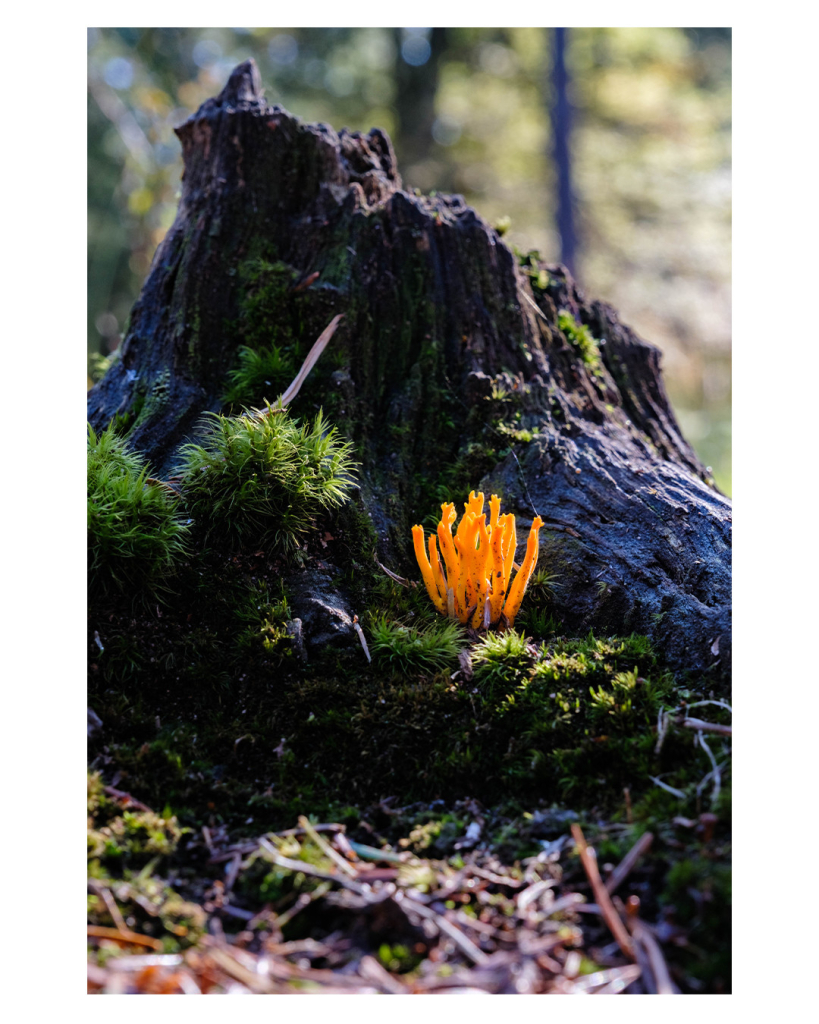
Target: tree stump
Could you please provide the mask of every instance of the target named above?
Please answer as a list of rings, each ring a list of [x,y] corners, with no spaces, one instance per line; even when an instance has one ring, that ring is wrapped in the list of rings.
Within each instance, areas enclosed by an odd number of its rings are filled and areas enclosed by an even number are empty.
[[[159,247],[125,333],[120,356],[88,396],[90,424],[101,430],[117,415],[130,427],[129,440],[161,476],[172,477],[180,444],[194,436],[201,413],[223,409],[227,382],[241,345],[278,344],[299,359],[337,313],[345,314],[336,336],[291,408],[297,416],[320,405],[358,447],[363,497],[378,532],[381,557],[410,572],[410,525],[436,515],[442,500],[465,501],[470,488],[497,492],[522,521],[541,515],[541,564],[559,576],[555,610],[568,628],[647,633],[672,666],[707,676],[723,689],[730,675],[730,506],[681,434],[663,386],[659,351],[636,336],[607,304],[586,300],[564,268],[513,252],[461,197],[404,191],[389,138],[377,128],[363,134],[303,123],[278,106],[266,106],[256,65],[250,60],[236,67],[220,96],[209,100],[177,131],[185,155],[182,193],[175,222]]]

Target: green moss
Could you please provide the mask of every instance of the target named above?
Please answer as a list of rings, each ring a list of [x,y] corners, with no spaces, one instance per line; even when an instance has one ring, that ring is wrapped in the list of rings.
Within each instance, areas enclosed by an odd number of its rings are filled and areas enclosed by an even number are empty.
[[[170,390],[170,370],[166,369],[159,374],[151,381],[140,381],[138,387],[137,398],[132,405],[131,410],[133,421],[130,429],[134,430],[158,414],[168,405]]]
[[[578,353],[584,364],[593,371],[599,370],[601,366],[601,359],[599,347],[597,342],[586,325],[578,323],[572,315],[567,310],[560,310],[558,314],[558,326],[570,344]]]
[[[727,993],[731,988],[731,946],[732,940],[731,917],[731,867],[729,863],[714,863],[714,856],[695,855],[688,859],[682,860],[672,866],[667,875],[661,901],[677,925],[690,930],[686,949],[685,964],[686,973],[698,981],[703,990]]]
[[[369,624],[372,639],[370,645],[376,664],[399,670],[407,674],[440,671],[455,663],[460,649],[464,646],[465,632],[459,623],[441,619],[423,627],[392,621],[384,615],[372,617]]]
[[[272,345],[256,349],[242,345],[237,352],[238,365],[229,375],[229,385],[223,398],[224,404],[249,404],[265,393],[271,397],[283,393],[295,377],[297,369],[292,353],[285,353],[279,345]]]
[[[148,479],[148,469],[141,457],[128,448],[112,427],[98,435],[88,426],[87,504],[89,593],[92,600],[102,596],[127,592],[135,601],[153,598],[166,583],[187,551],[188,527],[179,510],[178,500],[169,487]]]
[[[533,652],[529,649],[526,637],[512,628],[500,633],[487,633],[472,649],[472,659],[476,680],[482,692],[491,698],[501,686],[507,687],[516,683],[533,662]]]
[[[98,773],[88,773],[88,857],[102,864],[113,861],[131,866],[144,864],[158,857],[169,857],[174,853],[185,830],[179,826],[176,818],[171,815],[165,817],[146,810],[136,811],[116,809],[116,803],[106,795]]]
[[[181,471],[183,495],[192,517],[208,536],[220,536],[234,543],[270,544],[278,553],[291,554],[319,511],[342,504],[353,487],[351,449],[324,420],[320,411],[312,424],[300,424],[285,411],[267,410],[266,414],[234,417],[212,415],[210,430],[201,444],[188,444],[181,449]]]

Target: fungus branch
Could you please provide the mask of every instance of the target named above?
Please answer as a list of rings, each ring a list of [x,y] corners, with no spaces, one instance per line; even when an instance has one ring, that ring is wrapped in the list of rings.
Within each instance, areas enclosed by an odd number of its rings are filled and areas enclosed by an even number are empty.
[[[538,557],[538,533],[543,521],[536,514],[528,537],[526,554],[516,576],[512,579],[516,546],[516,528],[513,514],[500,515],[500,500],[496,494],[490,497],[488,523],[484,507],[484,493],[472,492],[464,508],[464,514],[453,537],[452,529],[456,516],[454,503],[443,503],[442,516],[435,533],[430,534],[425,548],[423,527],[418,524],[412,528],[414,550],[428,594],[439,613],[479,630],[502,622],[511,627],[518,612]]]

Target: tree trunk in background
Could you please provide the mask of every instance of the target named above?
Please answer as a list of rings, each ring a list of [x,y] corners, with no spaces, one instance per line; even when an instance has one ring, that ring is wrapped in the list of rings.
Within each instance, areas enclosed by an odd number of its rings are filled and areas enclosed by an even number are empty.
[[[568,86],[568,73],[565,62],[567,29],[554,27],[551,31],[552,41],[551,98],[552,154],[557,177],[556,221],[561,247],[561,262],[575,275],[576,236],[574,222],[574,201],[571,172],[571,109]]]
[[[535,509],[547,524],[541,532],[541,564],[561,575],[555,611],[568,628],[648,633],[673,664],[726,681],[730,670],[730,503],[709,482],[704,468],[680,433],[661,380],[659,352],[621,324],[611,307],[584,299],[564,267],[520,262],[495,233],[459,196],[417,196],[403,191],[389,139],[376,128],[365,136],[302,123],[279,107],[265,106],[255,63],[237,67],[224,90],[178,129],[186,164],[177,219],[160,246],[130,321],[119,359],[89,394],[89,421],[100,430],[117,414],[131,419],[130,443],[149,458],[157,474],[172,474],[179,445],[191,436],[202,411],[221,409],[226,379],[260,304],[268,303],[271,340],[288,335],[302,355],[337,312],[346,315],[335,337],[291,408],[296,416],[311,413],[320,405],[359,448],[363,495],[379,534],[381,559],[411,574],[410,526],[437,512],[441,500],[465,501],[469,487],[502,493],[505,509],[520,516],[519,536],[525,537]]]
[[[440,57],[446,47],[446,28],[432,28],[429,36],[430,54],[425,64],[414,66],[403,59],[401,51],[402,29],[393,30],[396,49],[395,70],[396,93],[394,107],[397,114],[397,126],[395,146],[404,168],[420,163],[429,157],[432,145],[432,129],[435,119],[435,100],[438,84],[438,68]]]

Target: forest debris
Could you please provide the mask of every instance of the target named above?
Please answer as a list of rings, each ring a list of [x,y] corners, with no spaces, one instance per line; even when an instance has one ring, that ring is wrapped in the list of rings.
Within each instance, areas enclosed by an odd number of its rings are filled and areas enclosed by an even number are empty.
[[[119,790],[112,785],[103,787],[104,793],[118,803],[121,808],[126,809],[133,809],[142,812],[150,812],[150,808],[127,793]]]
[[[122,944],[142,945],[160,951],[163,947],[159,941],[134,932],[127,928],[123,930],[101,926],[87,925],[87,934],[89,938],[106,939]]]
[[[579,825],[574,822],[571,826],[572,835],[577,845],[583,866],[595,897],[605,921],[622,952],[630,959],[634,959],[634,953],[633,946],[625,926],[614,907],[609,894],[600,877],[595,854],[593,848],[588,846]]]
[[[693,718],[685,718],[681,719],[673,719],[674,723],[683,727],[701,731],[708,731],[727,736],[732,736],[732,727],[730,726],[705,721]]]
[[[374,559],[379,568],[392,580],[402,586],[408,588],[415,588],[417,584],[396,574],[386,567],[374,556]]]
[[[552,888],[556,883],[554,879],[546,879],[535,882],[517,895],[516,900],[518,911],[522,913],[531,902],[535,901],[548,889]]]
[[[353,627],[355,630],[368,661],[371,663],[372,659],[368,647],[363,631],[359,623],[358,617],[356,614],[353,619]]]
[[[357,874],[356,869],[347,861],[322,838],[309,822],[306,817],[302,815],[298,819],[300,827],[304,829],[305,834],[310,837],[315,844],[343,871],[349,876],[355,878]]]
[[[304,382],[334,334],[338,325],[344,314],[337,314],[325,329],[311,348],[303,364],[296,377],[280,398],[273,411],[283,408],[295,398]]]
[[[431,921],[439,931],[451,938],[470,960],[477,964],[485,963],[488,958],[466,935],[445,917],[419,901],[417,894],[409,892],[405,894],[408,898],[403,904],[409,913],[415,913],[424,918]]]
[[[364,895],[366,891],[362,885],[344,876],[323,871],[304,861],[295,861],[281,855],[267,839],[263,838],[259,842],[259,847],[264,851],[264,855],[278,865],[291,871],[298,872],[325,880],[335,882],[359,895]]]
[[[674,994],[678,992],[671,979],[664,956],[651,928],[638,917],[640,902],[638,896],[631,896],[627,902],[626,915],[628,926],[634,940],[636,956],[643,968],[644,981],[651,994]]]
[[[646,776],[656,785],[668,792],[672,795],[680,799],[685,799],[686,795],[684,792],[665,783],[655,776],[650,775]]]
[[[624,991],[642,975],[644,988],[664,993],[672,986],[656,934],[648,923],[638,920],[632,900],[627,932],[600,878],[593,853],[575,824],[572,830],[584,870],[598,903],[586,905],[583,894],[561,884],[561,869],[552,863],[566,844],[558,843],[554,854],[539,854],[525,862],[524,878],[516,877],[490,853],[477,849],[465,855],[472,862],[456,865],[351,843],[340,823],[315,824],[302,816],[297,827],[224,849],[228,834],[209,830],[211,864],[228,862],[233,881],[260,856],[293,875],[291,895],[271,906],[245,905],[246,895],[213,901],[205,911],[209,931],[184,953],[161,954],[161,941],[112,928],[89,929],[89,936],[150,947],[146,954],[90,957],[88,992],[209,994],[340,993],[378,994],[469,993],[615,994]],[[634,845],[608,881],[612,889],[630,872],[651,841],[646,835]],[[313,904],[308,938],[284,942],[283,929]],[[410,970],[371,952],[385,944],[420,958]],[[597,947],[605,924],[617,939],[609,952],[588,949],[587,930]],[[335,920],[339,914],[348,915],[348,922],[329,934],[322,932],[321,920]],[[602,968],[589,975],[579,974],[583,960],[594,959]],[[583,911],[583,928],[574,923],[576,911]],[[370,867],[373,861],[387,862],[387,867]]]
[[[605,883],[605,887],[609,895],[613,894],[631,871],[637,862],[648,850],[654,838],[652,832],[647,832],[642,835],[617,866]]]

